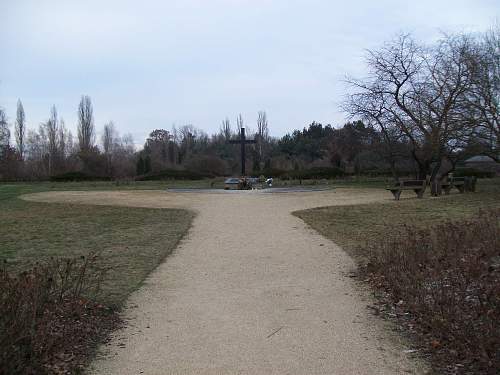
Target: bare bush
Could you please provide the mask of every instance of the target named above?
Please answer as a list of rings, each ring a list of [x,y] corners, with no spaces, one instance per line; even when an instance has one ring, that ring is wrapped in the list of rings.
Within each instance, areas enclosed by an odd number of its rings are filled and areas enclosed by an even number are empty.
[[[85,355],[106,330],[102,326],[117,321],[116,317],[99,304],[93,301],[98,291],[104,270],[97,268],[95,255],[78,259],[53,259],[43,264],[38,264],[30,270],[14,276],[4,267],[0,274],[0,374],[35,374],[72,373],[83,364]]]
[[[473,219],[454,222],[446,222],[436,227],[421,230],[408,227],[400,233],[372,246],[369,266],[365,269],[371,274],[371,281],[381,289],[390,302],[389,311],[403,319],[407,328],[416,331],[425,349],[432,352],[435,363],[442,371],[447,370],[451,373],[467,373],[498,374],[500,369],[500,211],[481,212]]]

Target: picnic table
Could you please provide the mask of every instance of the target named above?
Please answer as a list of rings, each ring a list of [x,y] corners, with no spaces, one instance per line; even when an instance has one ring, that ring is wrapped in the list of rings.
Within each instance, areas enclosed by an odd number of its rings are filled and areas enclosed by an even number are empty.
[[[406,190],[412,190],[416,193],[418,198],[423,198],[424,193],[426,188],[426,180],[403,180],[394,183],[394,185],[387,188],[394,196],[395,200],[399,200],[402,192]]]
[[[453,177],[449,178],[440,185],[444,191],[446,195],[449,195],[454,186],[460,193],[469,192],[476,192],[476,186],[477,178],[473,176],[467,177]]]

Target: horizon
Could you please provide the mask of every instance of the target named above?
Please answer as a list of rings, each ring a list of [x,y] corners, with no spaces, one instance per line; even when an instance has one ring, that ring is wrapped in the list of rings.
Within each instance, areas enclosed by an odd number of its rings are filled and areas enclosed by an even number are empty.
[[[211,3],[190,0],[162,2],[148,1],[135,8],[132,2],[110,2],[105,5],[92,1],[82,4],[69,4],[59,1],[51,1],[44,4],[28,1],[0,5],[6,24],[0,38],[3,48],[0,64],[0,106],[6,110],[12,130],[18,98],[23,102],[29,129],[35,129],[48,118],[51,106],[55,105],[69,130],[76,136],[76,111],[81,95],[89,95],[93,101],[97,144],[104,124],[112,120],[121,135],[131,133],[136,146],[141,146],[149,133],[154,129],[190,124],[210,135],[217,132],[223,119],[228,118],[236,131],[236,116],[241,113],[247,128],[254,129],[258,110],[266,111],[271,135],[277,137],[305,127],[314,121],[338,127],[349,121],[339,107],[346,89],[343,77],[366,75],[364,56],[366,49],[377,48],[400,32],[409,32],[424,43],[432,42],[445,32],[482,32],[497,22],[498,8],[494,1],[480,1],[473,4],[465,1],[425,2],[409,5],[391,1],[376,4],[366,1],[337,5],[327,1],[294,2],[274,1],[219,0]]]

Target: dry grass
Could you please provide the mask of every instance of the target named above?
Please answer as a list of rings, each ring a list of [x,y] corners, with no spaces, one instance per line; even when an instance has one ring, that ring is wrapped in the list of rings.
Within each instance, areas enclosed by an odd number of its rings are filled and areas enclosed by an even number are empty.
[[[454,191],[451,195],[432,198],[427,196],[423,199],[417,199],[414,194],[407,193],[411,198],[398,201],[389,200],[383,203],[341,206],[323,207],[295,212],[294,214],[309,224],[312,228],[341,246],[357,260],[362,262],[366,255],[365,249],[370,243],[382,240],[389,234],[399,231],[406,225],[410,225],[422,228],[431,225],[435,225],[450,219],[458,219],[470,217],[478,213],[481,209],[500,208],[500,180],[479,181],[477,193],[459,194]],[[391,194],[387,192],[389,199]]]
[[[94,183],[44,183],[40,184],[0,184],[0,259],[3,269],[0,280],[0,374],[73,374],[81,369],[92,354],[98,342],[103,340],[116,325],[118,320],[116,313],[130,293],[139,287],[148,274],[172,251],[189,228],[193,214],[184,210],[52,204],[29,202],[18,199],[21,194],[50,190],[121,189],[123,185]],[[75,259],[89,259],[90,254],[98,254],[99,261],[88,268],[85,260],[81,266],[76,266]],[[159,184],[134,184],[125,186],[131,189],[160,188]],[[91,291],[95,279],[99,279],[99,296]],[[103,278],[99,270],[107,270]]]
[[[189,228],[193,214],[184,210],[75,205],[67,204],[49,204],[23,201],[17,198],[17,194],[27,192],[27,187],[11,189],[0,189],[0,237],[2,241],[0,249],[0,260],[5,260],[9,269],[19,271],[28,268],[36,262],[46,260],[52,257],[61,257],[70,258],[95,252],[100,255],[102,266],[110,268],[102,287],[102,301],[109,305],[119,306],[132,291],[138,288],[147,275],[174,249],[179,241]]]
[[[500,225],[500,188],[496,179],[487,184],[483,183],[476,194],[456,194],[438,198],[412,199],[354,206],[316,208],[295,213],[312,227],[346,249],[360,264],[360,275],[374,287],[378,301],[375,311],[398,322],[406,333],[410,333],[420,351],[429,355],[438,374],[497,374],[500,369]]]

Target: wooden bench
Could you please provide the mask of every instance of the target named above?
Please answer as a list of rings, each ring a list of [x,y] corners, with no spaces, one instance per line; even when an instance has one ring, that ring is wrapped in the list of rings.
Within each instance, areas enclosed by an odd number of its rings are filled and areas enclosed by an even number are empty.
[[[457,188],[457,189],[460,193],[464,193],[465,191],[465,186],[466,184],[465,177],[454,177],[450,178],[450,185],[448,189],[448,194],[453,187]]]
[[[426,180],[404,180],[397,182],[392,186],[387,188],[387,190],[391,191],[394,196],[395,200],[399,200],[401,195],[402,191],[407,190],[412,190],[416,193],[418,198],[422,198],[426,188]]]
[[[476,190],[477,177],[473,176],[469,176],[471,177],[466,177],[466,183],[465,187],[466,191],[471,192],[475,192]]]
[[[441,185],[446,195],[449,195],[453,187],[456,187],[460,193],[469,192],[476,192],[476,186],[477,178],[473,176],[470,177],[455,177],[449,178],[445,183],[444,181]]]

